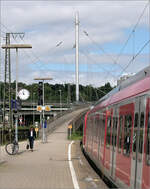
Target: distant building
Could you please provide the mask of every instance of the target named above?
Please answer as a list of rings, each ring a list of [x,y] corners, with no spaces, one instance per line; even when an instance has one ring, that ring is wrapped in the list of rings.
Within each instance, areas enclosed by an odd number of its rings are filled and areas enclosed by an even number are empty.
[[[122,75],[117,81],[117,86],[121,84],[121,83],[134,75],[136,74],[134,73],[126,73]]]

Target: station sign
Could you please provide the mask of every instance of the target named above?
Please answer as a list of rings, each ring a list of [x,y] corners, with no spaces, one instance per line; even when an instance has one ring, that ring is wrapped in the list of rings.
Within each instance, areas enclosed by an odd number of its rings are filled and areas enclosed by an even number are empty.
[[[13,110],[17,110],[15,111],[20,110],[21,110],[21,101],[19,100],[11,100],[11,109]]]
[[[49,105],[46,105],[45,107],[45,111],[51,111],[51,109]]]
[[[37,106],[37,111],[41,112],[42,110],[42,106]]]
[[[39,130],[36,126],[35,131],[35,132],[39,132],[37,131]]]
[[[71,129],[72,129],[72,125],[69,125],[68,128]]]
[[[37,106],[37,111],[42,112],[42,110],[49,111],[51,111],[51,107],[48,105],[44,106]]]

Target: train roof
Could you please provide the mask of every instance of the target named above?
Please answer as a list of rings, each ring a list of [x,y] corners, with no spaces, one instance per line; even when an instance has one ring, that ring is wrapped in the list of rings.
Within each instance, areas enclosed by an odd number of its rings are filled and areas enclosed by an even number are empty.
[[[101,104],[105,104],[109,99],[109,101],[113,99],[114,99],[115,96],[122,95],[122,98],[126,97],[124,95],[125,93],[127,97],[128,95],[126,92],[126,88],[128,88],[127,92],[129,93],[129,97],[130,96],[130,92],[129,91],[132,91],[132,95],[136,95],[138,91],[138,93],[139,93],[149,89],[150,87],[150,80],[148,85],[147,84],[147,80],[144,80],[147,78],[149,81],[150,79],[150,66],[148,66],[133,76],[124,81],[119,85],[111,91],[106,95],[99,100],[94,106],[95,107],[100,105]],[[131,90],[134,89],[134,91]],[[122,90],[123,92],[123,93],[121,92]],[[136,94],[133,94],[134,93]]]

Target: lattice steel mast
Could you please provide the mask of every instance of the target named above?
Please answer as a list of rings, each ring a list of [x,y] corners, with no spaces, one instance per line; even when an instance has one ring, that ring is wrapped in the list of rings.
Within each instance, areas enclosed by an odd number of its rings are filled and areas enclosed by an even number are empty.
[[[6,127],[6,123],[5,119],[7,114],[6,113],[6,108],[8,108],[8,123],[7,125],[10,129],[12,126],[12,119],[11,102],[11,69],[10,54],[10,50],[11,49],[7,48],[5,50],[5,69],[4,82],[4,86],[3,101],[4,99],[3,106],[3,129],[7,128]],[[6,33],[6,45],[9,45],[10,43],[10,33]]]

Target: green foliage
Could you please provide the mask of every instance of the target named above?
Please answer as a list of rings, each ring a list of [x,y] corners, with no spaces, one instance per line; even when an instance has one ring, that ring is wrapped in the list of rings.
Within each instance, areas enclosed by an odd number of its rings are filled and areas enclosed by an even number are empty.
[[[76,86],[71,84],[56,84],[54,85],[47,83],[44,84],[45,94],[45,102],[55,103],[59,103],[60,101],[60,91],[58,90],[61,90],[61,102],[64,103],[71,103],[75,101],[75,94]],[[96,88],[91,85],[83,86],[84,85],[79,85],[80,97],[80,101],[85,102],[93,102],[97,101],[106,94],[113,89],[110,83],[107,83],[103,86],[99,86],[101,87]],[[38,83],[35,83],[27,85],[27,84],[20,82],[18,85],[19,90],[23,88],[25,88],[30,91],[30,96],[28,100],[30,102],[37,102],[38,100]],[[15,99],[15,86],[16,88],[15,81],[11,84],[12,92],[12,98]],[[3,89],[4,85],[1,81],[1,92],[3,95]]]
[[[69,136],[69,140],[82,140],[83,136],[82,136],[81,132],[75,132],[77,133],[73,133],[71,136],[71,139]]]

